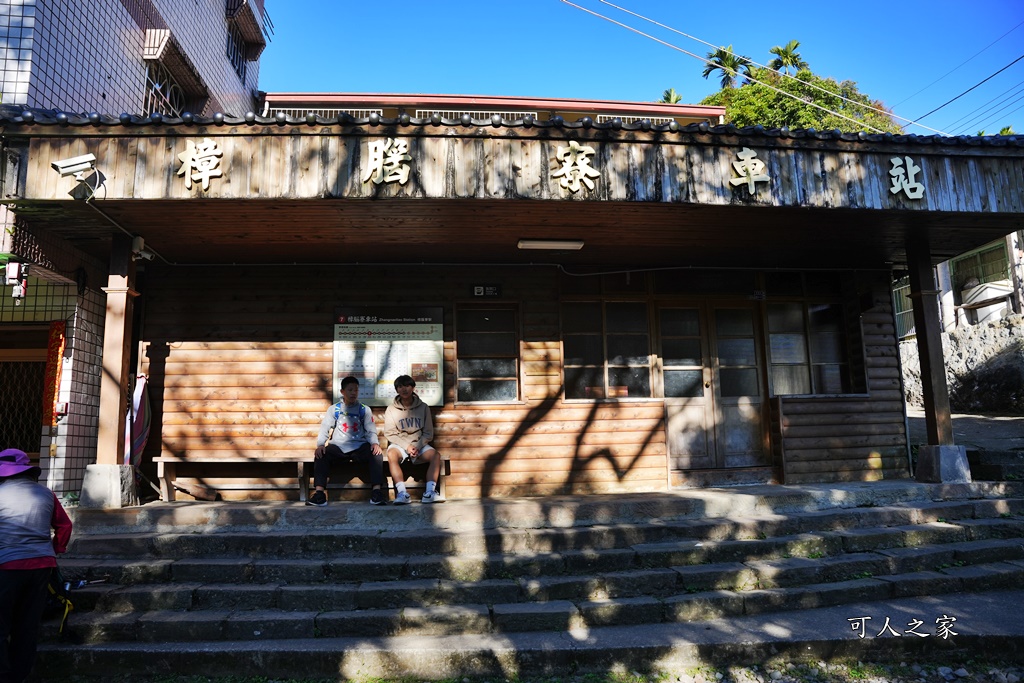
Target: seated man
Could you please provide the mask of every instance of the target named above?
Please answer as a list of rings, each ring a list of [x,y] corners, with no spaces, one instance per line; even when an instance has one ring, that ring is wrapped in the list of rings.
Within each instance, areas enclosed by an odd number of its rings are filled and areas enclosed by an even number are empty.
[[[402,470],[402,463],[427,464],[426,489],[421,499],[421,503],[433,503],[436,499],[436,488],[440,467],[440,458],[429,442],[433,437],[432,415],[430,409],[414,391],[415,381],[408,375],[401,375],[393,381],[398,395],[385,411],[384,434],[389,443],[387,452],[390,472],[396,488],[395,505],[407,504],[411,501],[404,482],[405,476]]]
[[[359,388],[358,379],[349,375],[342,380],[341,389],[343,400],[327,409],[321,424],[315,452],[314,471],[315,492],[310,496],[307,505],[327,506],[326,488],[332,463],[339,461],[366,463],[369,468],[369,476],[372,487],[370,502],[375,505],[387,504],[386,496],[382,490],[383,480],[383,456],[371,410],[366,406],[358,402]]]

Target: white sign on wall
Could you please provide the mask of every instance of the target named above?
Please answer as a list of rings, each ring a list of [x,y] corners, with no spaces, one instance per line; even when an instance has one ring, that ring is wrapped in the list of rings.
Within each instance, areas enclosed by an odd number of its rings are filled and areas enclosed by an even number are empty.
[[[333,393],[335,402],[340,401],[340,381],[347,376],[357,377],[360,385],[360,402],[370,406],[387,406],[396,394],[393,382],[398,375],[410,375],[416,382],[416,392],[426,405],[439,406],[444,404],[443,375],[443,307],[346,307],[335,310],[333,369]]]

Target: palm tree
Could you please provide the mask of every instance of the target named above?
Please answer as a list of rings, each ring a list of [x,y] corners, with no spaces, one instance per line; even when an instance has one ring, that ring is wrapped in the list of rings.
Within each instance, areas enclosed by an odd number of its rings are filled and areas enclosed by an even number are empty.
[[[788,76],[790,67],[794,68],[794,73],[802,69],[808,68],[809,64],[803,60],[797,50],[800,44],[798,40],[791,40],[784,46],[775,46],[768,51],[777,57],[770,61],[768,65],[771,69],[778,71],[784,70]]]
[[[736,79],[741,70],[747,69],[752,62],[749,58],[735,54],[732,50],[732,44],[727,47],[721,47],[708,53],[706,59],[706,65],[702,75],[706,78],[717,69],[722,71],[721,85],[722,89],[728,89],[734,87]]]
[[[664,91],[660,102],[663,103],[675,104],[681,102],[682,98],[673,88],[669,88]]]
[[[1015,135],[1015,131],[1013,130],[1012,126],[1006,126],[1001,129],[999,135],[1004,136],[1010,136]]]

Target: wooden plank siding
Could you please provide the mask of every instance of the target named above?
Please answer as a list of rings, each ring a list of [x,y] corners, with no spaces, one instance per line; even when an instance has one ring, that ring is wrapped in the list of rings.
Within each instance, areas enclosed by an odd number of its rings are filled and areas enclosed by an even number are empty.
[[[884,279],[875,279],[871,293],[871,307],[860,315],[860,325],[864,344],[863,363],[868,393],[862,397],[813,398],[801,397],[776,397],[772,400],[771,417],[774,455],[782,460],[784,483],[791,484],[818,482],[864,481],[909,477],[906,424],[891,295]]]
[[[666,486],[666,450],[661,402],[586,404],[562,402],[557,287],[554,269],[510,269],[505,273],[467,268],[456,274],[436,268],[354,268],[344,275],[332,268],[307,268],[290,275],[285,288],[257,268],[173,268],[145,280],[141,302],[144,346],[142,370],[149,375],[154,423],[147,455],[214,458],[218,456],[252,458],[312,452],[322,413],[331,403],[333,307],[360,303],[445,306],[445,406],[435,409],[436,447],[451,457],[451,475],[445,479],[448,497],[663,490]],[[521,338],[521,401],[503,404],[457,404],[455,400],[455,341],[453,314],[461,304],[472,304],[469,285],[475,279],[501,283],[504,304],[518,302]],[[290,467],[270,465],[250,475],[257,491],[223,491],[225,497],[273,496],[261,487],[295,482]],[[231,468],[214,466],[197,483],[215,487]],[[384,408],[373,408],[375,419],[382,424]]]

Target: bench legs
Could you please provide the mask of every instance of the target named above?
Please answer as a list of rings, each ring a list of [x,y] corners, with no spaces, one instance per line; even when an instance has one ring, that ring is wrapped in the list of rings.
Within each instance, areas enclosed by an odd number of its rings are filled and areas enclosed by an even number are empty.
[[[308,500],[309,492],[309,483],[313,473],[313,463],[309,462],[300,462],[298,466],[299,492],[299,498],[300,502],[304,502]]]
[[[175,500],[176,491],[174,487],[174,482],[176,478],[176,467],[175,463],[157,462],[157,473],[160,484],[160,491],[162,500],[166,502],[171,502]]]

